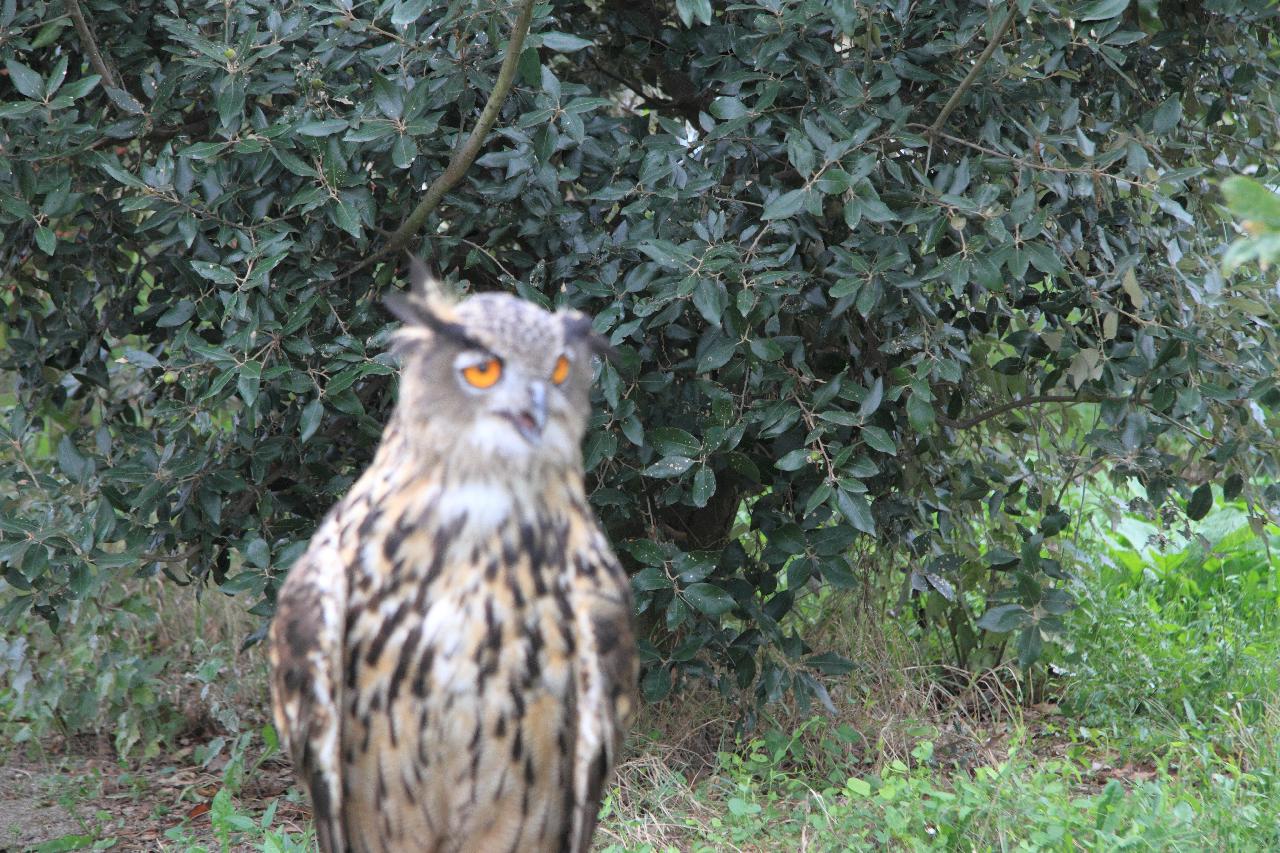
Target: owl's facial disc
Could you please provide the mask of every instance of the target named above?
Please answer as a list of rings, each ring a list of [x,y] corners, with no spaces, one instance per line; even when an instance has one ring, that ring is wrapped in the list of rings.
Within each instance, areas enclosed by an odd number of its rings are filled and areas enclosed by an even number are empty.
[[[521,437],[531,445],[536,444],[541,440],[547,417],[546,386],[539,382],[529,382],[526,387],[526,392],[521,405],[501,410],[500,414],[510,420]]]
[[[500,358],[482,350],[474,350],[460,354],[455,360],[454,365],[460,386],[469,393],[482,398],[487,412],[509,425],[527,445],[534,446],[541,442],[548,415],[547,384],[541,381],[528,379],[519,369],[509,370]]]

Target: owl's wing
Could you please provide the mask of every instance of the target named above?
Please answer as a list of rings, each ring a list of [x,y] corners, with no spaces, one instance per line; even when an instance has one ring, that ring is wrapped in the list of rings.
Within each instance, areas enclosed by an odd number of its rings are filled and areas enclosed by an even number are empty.
[[[570,850],[583,853],[589,850],[604,790],[610,779],[626,731],[630,728],[637,706],[638,660],[634,635],[630,583],[616,558],[602,541],[589,560],[591,564],[579,568],[573,586],[575,618],[578,636],[577,667],[577,699],[578,725],[574,774],[574,809]]]
[[[342,646],[347,605],[347,570],[336,545],[336,536],[331,527],[328,536],[322,531],[292,569],[280,591],[270,637],[271,679],[275,725],[293,761],[296,774],[310,793],[318,839],[322,853],[344,853],[347,841],[341,825],[342,803],[340,755],[343,650]]]

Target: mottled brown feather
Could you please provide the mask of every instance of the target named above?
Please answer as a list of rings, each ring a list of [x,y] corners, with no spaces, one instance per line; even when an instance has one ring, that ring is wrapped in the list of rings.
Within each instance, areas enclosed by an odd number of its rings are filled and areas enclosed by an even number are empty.
[[[401,300],[396,312],[407,324],[397,335],[404,362],[400,398],[372,464],[327,517],[281,589],[270,637],[276,722],[312,801],[322,851],[587,851],[599,806],[635,707],[637,670],[629,584],[587,504],[579,449],[589,410],[590,357],[596,342],[582,314],[547,312],[527,302],[490,294],[451,304],[435,289]],[[476,349],[502,360],[505,375],[492,394],[469,389],[457,374]],[[546,380],[562,354],[574,365],[563,386]],[[540,409],[546,422],[533,440],[521,431]]]

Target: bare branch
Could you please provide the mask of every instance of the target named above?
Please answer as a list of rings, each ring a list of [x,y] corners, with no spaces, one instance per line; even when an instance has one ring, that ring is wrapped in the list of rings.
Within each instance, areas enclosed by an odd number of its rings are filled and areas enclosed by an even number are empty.
[[[938,420],[945,426],[959,430],[969,429],[990,419],[1014,410],[1047,403],[1061,403],[1068,404],[1114,402],[1131,402],[1142,404],[1147,402],[1140,397],[1110,397],[1086,394],[1082,395],[1044,394],[1009,401],[965,420],[957,421],[942,417]]]
[[[405,249],[447,193],[461,180],[477,156],[513,84],[524,41],[531,23],[534,0],[523,0],[518,13],[494,87],[475,126],[463,145],[456,151],[445,170],[432,182],[421,201],[390,237],[383,248],[352,269],[347,275],[351,275],[377,261]]]
[[[948,100],[930,127],[928,133],[931,139],[937,135],[968,89],[971,88],[982,68],[992,55],[1012,25],[1017,11],[1016,3],[1010,2],[1005,18],[997,28],[992,38],[983,52]]]
[[[113,88],[120,88],[120,83],[113,71],[104,59],[98,48],[96,41],[79,4],[78,0],[66,0],[68,12],[73,21],[76,30],[80,38],[82,46],[92,66],[98,74],[102,76],[104,84]]]

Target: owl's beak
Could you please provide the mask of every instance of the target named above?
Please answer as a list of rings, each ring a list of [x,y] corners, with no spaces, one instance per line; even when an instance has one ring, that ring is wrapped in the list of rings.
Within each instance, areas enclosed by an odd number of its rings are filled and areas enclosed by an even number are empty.
[[[546,387],[542,382],[533,382],[528,385],[528,396],[524,403],[513,416],[512,420],[517,430],[525,440],[531,444],[539,443],[546,422],[547,412]]]

